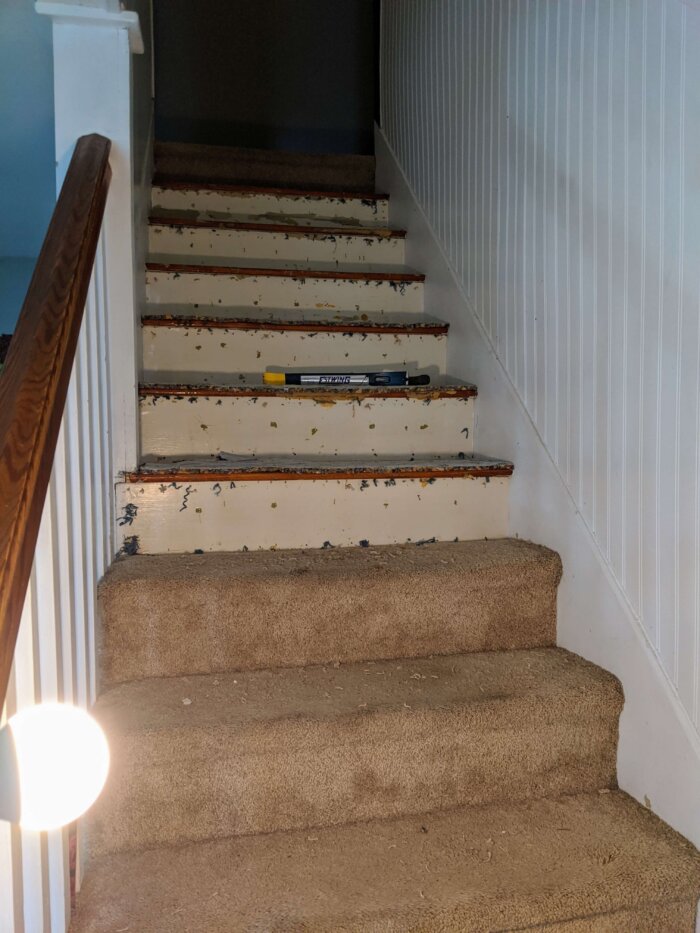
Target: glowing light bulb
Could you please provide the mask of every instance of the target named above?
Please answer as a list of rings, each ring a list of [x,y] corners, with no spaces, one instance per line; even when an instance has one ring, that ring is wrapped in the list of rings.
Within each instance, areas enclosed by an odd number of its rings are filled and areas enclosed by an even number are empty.
[[[73,821],[92,805],[104,786],[109,768],[109,748],[101,727],[85,710],[66,704],[48,703],[24,709],[9,720],[8,725],[14,745],[20,801],[20,824],[24,829],[41,830],[54,829]]]

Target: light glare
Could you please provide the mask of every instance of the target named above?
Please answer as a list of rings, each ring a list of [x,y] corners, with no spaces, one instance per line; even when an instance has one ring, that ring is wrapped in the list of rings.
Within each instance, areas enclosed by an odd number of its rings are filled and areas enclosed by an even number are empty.
[[[26,830],[52,830],[73,821],[90,807],[102,791],[109,768],[109,748],[101,727],[85,710],[68,704],[46,703],[24,709],[9,719],[17,758],[21,806],[20,825]]]

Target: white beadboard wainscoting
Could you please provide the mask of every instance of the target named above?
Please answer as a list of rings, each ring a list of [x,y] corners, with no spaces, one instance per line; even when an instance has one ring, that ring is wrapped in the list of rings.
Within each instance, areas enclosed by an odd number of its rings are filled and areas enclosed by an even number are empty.
[[[449,370],[478,383],[476,446],[482,451],[515,460],[511,502],[511,532],[557,548],[566,566],[559,601],[559,641],[621,676],[627,701],[621,724],[620,784],[700,845],[700,245],[700,3],[679,0],[382,0],[381,129],[377,137],[378,183],[392,194],[392,221],[409,227],[407,262],[427,272],[426,310],[451,322]]]

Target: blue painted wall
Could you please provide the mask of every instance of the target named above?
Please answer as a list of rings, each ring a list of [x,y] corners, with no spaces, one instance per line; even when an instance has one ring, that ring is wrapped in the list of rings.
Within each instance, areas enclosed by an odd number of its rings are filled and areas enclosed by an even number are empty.
[[[35,13],[31,0],[0,0],[0,180],[0,333],[12,332],[55,202],[55,181],[52,38],[51,18]]]

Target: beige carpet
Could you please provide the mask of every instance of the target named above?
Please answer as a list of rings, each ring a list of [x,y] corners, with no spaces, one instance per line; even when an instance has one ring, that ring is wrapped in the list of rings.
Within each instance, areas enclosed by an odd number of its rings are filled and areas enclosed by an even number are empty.
[[[561,573],[560,558],[550,550],[517,540],[500,540],[324,550],[188,555],[135,556],[115,562],[100,587],[102,648],[101,673],[103,686],[146,677],[390,658],[554,645],[556,630],[556,593]]]
[[[700,864],[697,852],[650,814],[618,791],[460,810],[392,821],[224,840],[97,859],[87,878],[72,933],[157,933],[299,931],[307,933],[383,933],[400,930],[423,933],[480,933],[511,930],[542,930],[581,933],[692,933],[700,882]]]
[[[502,540],[387,547],[125,558],[114,563],[100,589],[103,689],[95,711],[109,735],[113,762],[106,790],[89,815],[87,829],[91,860],[72,929],[74,933],[213,931],[307,931],[311,933],[545,930],[572,933],[692,933],[700,882],[700,855],[646,810],[616,790],[615,764],[622,691],[614,676],[554,645],[559,558],[549,550],[519,541]]]
[[[619,683],[604,671],[560,649],[539,649],[390,662],[148,680],[113,688],[100,698],[95,711],[110,736],[113,762],[108,784],[93,813],[92,847],[94,853],[205,839],[211,837],[321,826],[472,804],[579,792],[614,786],[618,717],[623,704]]]

